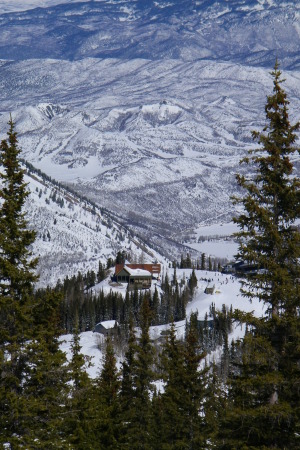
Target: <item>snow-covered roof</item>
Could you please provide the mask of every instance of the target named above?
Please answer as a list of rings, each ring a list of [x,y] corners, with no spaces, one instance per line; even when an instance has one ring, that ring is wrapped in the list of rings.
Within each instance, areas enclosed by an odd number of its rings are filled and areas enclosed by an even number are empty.
[[[135,276],[152,276],[151,272],[147,271],[148,270],[138,269],[133,269],[127,266],[124,266],[124,268],[130,275]]]
[[[96,326],[98,325],[102,325],[104,328],[108,330],[109,329],[113,328],[115,326],[116,322],[115,320],[106,320],[108,321],[103,321],[97,324]],[[118,323],[117,324],[118,326]]]
[[[126,262],[125,264],[116,264],[115,269],[115,275],[117,275],[126,267],[127,272],[128,270],[129,269],[134,270],[139,269],[143,271],[147,271],[154,275],[158,276],[160,274],[161,270],[161,266],[159,263],[149,264],[151,263],[139,264],[134,264]]]

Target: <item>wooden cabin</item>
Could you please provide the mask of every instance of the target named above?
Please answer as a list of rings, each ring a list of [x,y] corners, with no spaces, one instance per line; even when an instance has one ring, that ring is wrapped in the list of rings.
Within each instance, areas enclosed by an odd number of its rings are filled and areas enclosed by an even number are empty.
[[[147,289],[151,288],[152,278],[152,273],[145,269],[139,268],[141,267],[136,268],[132,268],[133,265],[117,265],[116,268],[114,278],[119,283],[128,283],[128,290],[134,290],[135,288],[140,289]],[[138,266],[137,264],[133,266]]]
[[[115,276],[118,276],[118,274],[125,266],[126,265],[127,268],[134,269],[138,269],[145,270],[151,273],[152,277],[152,278],[156,279],[160,277],[161,269],[161,265],[159,264],[136,264],[126,263],[128,264],[117,264],[115,267]]]
[[[110,320],[106,321],[103,321],[95,325],[93,332],[96,332],[101,334],[105,336],[113,334],[117,329],[119,325],[118,324],[115,320]]]

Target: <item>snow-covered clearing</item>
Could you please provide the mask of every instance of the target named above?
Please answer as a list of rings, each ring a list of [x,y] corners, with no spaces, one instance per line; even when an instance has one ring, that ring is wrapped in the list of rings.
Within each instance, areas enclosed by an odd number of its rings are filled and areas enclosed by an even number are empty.
[[[190,248],[199,252],[204,253],[209,256],[221,258],[226,258],[229,260],[233,260],[235,255],[237,254],[238,244],[233,238],[233,234],[238,231],[237,225],[232,222],[227,223],[220,223],[209,225],[200,225],[195,231],[195,242],[186,243]]]

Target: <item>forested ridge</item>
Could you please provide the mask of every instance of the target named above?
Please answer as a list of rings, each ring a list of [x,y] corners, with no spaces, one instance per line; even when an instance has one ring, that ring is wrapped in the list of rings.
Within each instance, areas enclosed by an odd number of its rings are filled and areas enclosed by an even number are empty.
[[[212,304],[210,314],[211,323],[199,323],[196,312],[186,317],[186,307],[197,285],[194,271],[184,286],[180,286],[176,278],[176,263],[172,281],[165,275],[162,281],[162,293],[135,290],[127,293],[125,299],[115,292],[94,294],[90,288],[105,277],[113,261],[108,261],[107,268],[99,264],[98,273],[90,272],[59,281],[55,287],[35,290],[37,261],[29,250],[36,234],[28,228],[24,206],[28,192],[20,162],[20,154],[14,122],[10,119],[7,137],[0,145],[1,174],[0,207],[0,444],[3,449],[251,449],[297,449],[300,445],[300,267],[300,234],[295,222],[300,218],[300,181],[295,172],[291,157],[300,151],[296,144],[298,124],[290,125],[288,114],[288,103],[277,61],[273,71],[273,92],[268,96],[265,108],[266,125],[262,132],[254,132],[253,137],[258,143],[258,149],[250,152],[241,163],[251,167],[250,176],[246,170],[236,176],[241,194],[233,199],[243,211],[234,219],[239,227],[239,258],[258,269],[241,279],[241,294],[249,299],[258,298],[265,306],[265,314],[261,317],[238,310],[216,311]],[[92,362],[81,353],[79,332],[93,329],[97,321],[114,320],[120,324],[119,331],[107,336],[104,348],[103,368],[96,379],[90,379],[85,368]],[[243,339],[229,346],[228,337],[233,321],[245,324],[246,333]],[[159,343],[151,340],[149,330],[152,324],[167,324],[171,326]],[[59,336],[72,332],[70,362],[60,348]],[[223,355],[220,361],[207,367],[205,355],[218,346],[223,346]],[[177,340],[175,322],[185,319],[185,339]],[[116,351],[122,347],[121,363],[117,364]],[[178,264],[191,266],[188,255]],[[209,269],[217,269],[211,260]]]

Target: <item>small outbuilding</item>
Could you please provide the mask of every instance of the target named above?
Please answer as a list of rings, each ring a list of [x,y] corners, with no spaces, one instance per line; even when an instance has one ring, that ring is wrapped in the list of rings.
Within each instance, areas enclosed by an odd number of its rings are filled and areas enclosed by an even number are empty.
[[[213,284],[208,284],[206,287],[204,292],[206,293],[204,294],[208,294],[213,295],[215,290],[215,285]]]
[[[107,320],[109,321],[104,321],[97,324],[96,324],[94,329],[93,332],[96,332],[106,336],[115,332],[116,329],[117,331],[118,325],[117,321],[113,320]]]

